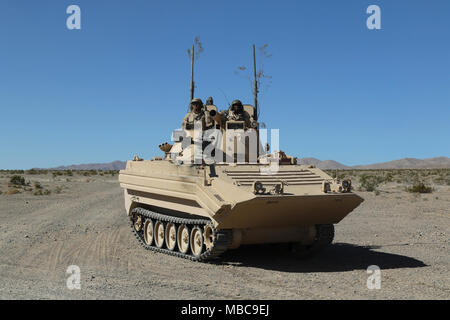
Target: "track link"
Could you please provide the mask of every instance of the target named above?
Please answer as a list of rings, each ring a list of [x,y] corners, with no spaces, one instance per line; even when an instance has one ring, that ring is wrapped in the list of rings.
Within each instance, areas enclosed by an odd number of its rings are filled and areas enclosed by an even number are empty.
[[[214,226],[211,220],[202,218],[183,218],[175,217],[155,212],[141,207],[138,207],[133,209],[130,216],[131,226],[134,234],[138,241],[145,249],[167,254],[194,261],[205,262],[218,258],[221,254],[227,250],[231,243],[231,230],[217,230]],[[165,245],[161,248],[156,247],[153,240],[152,245],[148,245],[145,241],[144,236],[144,227],[146,219],[152,219],[153,223],[160,221],[166,223],[174,223],[178,227],[183,224],[188,226],[192,229],[193,227],[198,226],[203,230],[206,225],[210,226],[212,231],[213,245],[208,249],[204,249],[202,253],[198,256],[192,255],[190,247],[188,253],[183,253],[176,250],[168,250]],[[137,231],[134,225],[134,221],[133,218],[137,215],[142,218],[142,226],[141,230]]]

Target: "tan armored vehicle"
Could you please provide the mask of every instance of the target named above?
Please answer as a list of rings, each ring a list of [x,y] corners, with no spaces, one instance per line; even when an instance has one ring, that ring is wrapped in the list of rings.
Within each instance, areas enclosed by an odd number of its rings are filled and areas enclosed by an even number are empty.
[[[205,130],[185,129],[174,140],[174,144],[164,143],[159,146],[165,156],[151,160],[143,160],[136,156],[133,160],[127,162],[126,169],[120,171],[119,180],[124,191],[126,211],[130,219],[132,229],[139,242],[148,249],[198,261],[204,261],[217,257],[226,250],[236,248],[244,244],[292,243],[302,255],[309,255],[317,252],[332,242],[334,235],[334,226],[361,203],[364,199],[351,192],[351,182],[347,180],[340,181],[331,177],[321,170],[312,166],[298,165],[295,158],[289,157],[279,150],[268,152],[269,148],[262,145],[264,135],[257,120],[257,98],[255,93],[255,106],[243,105],[244,109],[252,119],[251,128],[246,121],[228,120],[225,113],[220,113],[214,105],[204,107],[205,116],[211,124],[212,133],[208,134],[210,140],[205,144]],[[256,137],[256,149],[252,145],[252,137]]]

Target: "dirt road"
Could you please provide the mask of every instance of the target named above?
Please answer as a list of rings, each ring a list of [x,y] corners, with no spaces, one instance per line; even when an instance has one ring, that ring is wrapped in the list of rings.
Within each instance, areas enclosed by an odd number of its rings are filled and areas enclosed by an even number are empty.
[[[0,299],[317,299],[450,299],[450,186],[440,186],[431,194],[416,196],[401,190],[394,185],[388,186],[378,194],[361,192],[365,202],[337,226],[334,244],[319,256],[305,261],[295,259],[285,246],[275,245],[245,247],[227,252],[219,264],[194,263],[177,258],[147,251],[139,246],[130,229],[124,208],[122,192],[115,177],[97,177],[89,179],[80,176],[69,179],[41,175],[25,177],[50,188],[62,185],[62,193],[39,196],[24,192],[12,195],[0,194]],[[81,270],[81,290],[69,290],[65,284],[69,274],[65,273],[69,265],[78,265]],[[369,265],[378,265],[381,270],[381,289],[368,290],[367,285]],[[10,177],[2,176],[3,184]]]

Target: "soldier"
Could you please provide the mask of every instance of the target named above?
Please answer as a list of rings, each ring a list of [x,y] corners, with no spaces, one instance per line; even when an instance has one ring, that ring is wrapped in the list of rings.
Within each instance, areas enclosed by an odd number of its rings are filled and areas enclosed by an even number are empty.
[[[202,130],[205,130],[206,125],[205,122],[205,116],[203,108],[203,104],[202,100],[198,98],[194,98],[191,102],[191,111],[187,113],[183,120],[182,127],[182,129],[187,130],[192,130],[194,129],[194,125],[196,121],[201,121],[202,123]]]
[[[210,106],[214,106],[213,98],[211,96],[206,99],[205,108],[205,113],[206,129],[209,129],[214,128],[215,123],[214,119],[216,112],[217,114],[216,110],[214,110],[212,115],[210,111],[214,109],[212,109],[208,110],[207,107]]]
[[[213,98],[212,97],[208,97],[205,104],[208,106],[209,105],[214,105]]]
[[[248,112],[244,110],[242,102],[239,100],[234,100],[232,103],[230,108],[227,114],[227,120],[245,121],[245,124],[247,128],[252,128],[254,127],[254,123],[253,119],[249,114]]]

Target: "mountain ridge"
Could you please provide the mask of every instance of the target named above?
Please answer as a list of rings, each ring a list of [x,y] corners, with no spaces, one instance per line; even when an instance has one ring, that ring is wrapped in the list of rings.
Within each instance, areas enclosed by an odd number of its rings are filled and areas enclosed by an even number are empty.
[[[321,169],[427,169],[450,168],[450,158],[443,156],[438,157],[428,158],[423,159],[413,158],[405,158],[384,162],[365,165],[348,166],[334,160],[320,160],[312,157],[304,158],[298,158],[298,164],[313,165]],[[124,169],[126,165],[126,161],[115,160],[115,161],[107,163],[99,163],[77,164],[65,166],[60,166],[53,168],[49,168],[52,170],[120,170]]]

